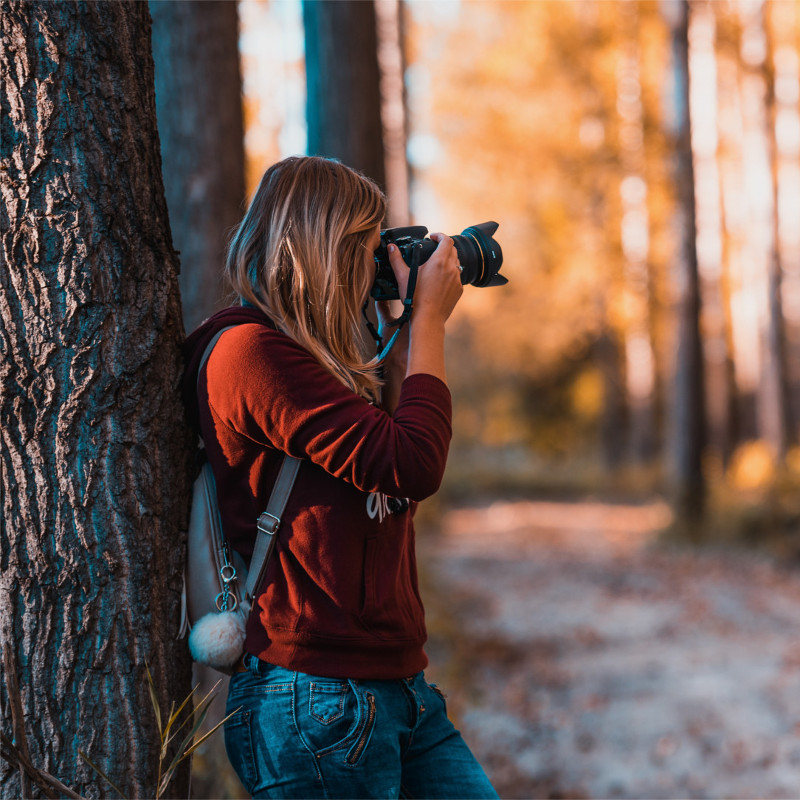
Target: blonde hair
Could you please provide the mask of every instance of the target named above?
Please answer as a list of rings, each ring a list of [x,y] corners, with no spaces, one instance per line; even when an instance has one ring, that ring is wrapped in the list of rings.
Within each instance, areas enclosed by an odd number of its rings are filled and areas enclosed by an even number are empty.
[[[245,215],[230,243],[225,273],[235,292],[244,300],[262,310],[280,330],[302,345],[324,366],[355,393],[376,401],[380,384],[377,359],[367,359],[363,353],[361,309],[375,277],[366,242],[384,217],[386,206],[384,195],[373,181],[338,162],[318,157],[291,157],[273,165],[265,173]]]

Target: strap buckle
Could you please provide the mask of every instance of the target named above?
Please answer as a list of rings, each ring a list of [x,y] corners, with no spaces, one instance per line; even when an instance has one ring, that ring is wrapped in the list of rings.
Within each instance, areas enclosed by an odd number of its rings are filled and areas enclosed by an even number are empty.
[[[268,535],[274,535],[277,531],[281,522],[280,518],[264,510],[258,518],[257,525],[258,530]]]

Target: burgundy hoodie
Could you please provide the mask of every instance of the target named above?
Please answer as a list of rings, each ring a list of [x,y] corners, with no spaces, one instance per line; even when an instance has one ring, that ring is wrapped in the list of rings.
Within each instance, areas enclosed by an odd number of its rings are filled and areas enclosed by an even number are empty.
[[[201,433],[215,477],[224,531],[232,547],[249,559],[254,546],[257,518],[266,506],[284,453],[304,459],[281,522],[277,543],[247,625],[246,651],[272,664],[321,676],[372,679],[391,679],[412,676],[428,663],[422,647],[426,638],[423,607],[418,590],[412,515],[416,502],[436,492],[443,475],[451,433],[451,399],[446,385],[433,375],[418,374],[405,378],[393,417],[352,392],[322,366],[307,350],[282,333],[256,308],[232,307],[219,312],[200,326],[186,341],[184,393],[189,415]],[[216,332],[229,325],[238,325],[221,336],[201,374],[197,395],[197,372],[204,349]],[[391,498],[409,498],[411,509],[390,514]]]

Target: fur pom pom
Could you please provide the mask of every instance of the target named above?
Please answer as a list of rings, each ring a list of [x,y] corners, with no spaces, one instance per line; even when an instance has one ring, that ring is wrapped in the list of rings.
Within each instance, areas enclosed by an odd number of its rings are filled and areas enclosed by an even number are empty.
[[[193,659],[198,662],[216,668],[232,667],[243,653],[245,637],[245,621],[240,614],[233,612],[213,612],[204,616],[192,627],[189,637],[189,646]]]

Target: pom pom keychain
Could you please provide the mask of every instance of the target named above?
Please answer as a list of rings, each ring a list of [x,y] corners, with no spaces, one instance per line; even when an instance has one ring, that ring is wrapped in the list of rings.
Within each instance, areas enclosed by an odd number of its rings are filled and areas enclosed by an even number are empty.
[[[236,611],[223,611],[206,614],[192,627],[189,637],[189,647],[194,660],[223,671],[234,666],[243,653],[245,637],[245,621],[242,615]]]

